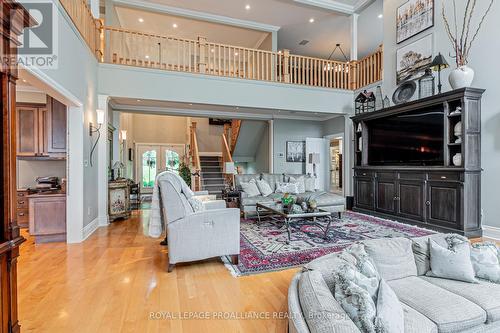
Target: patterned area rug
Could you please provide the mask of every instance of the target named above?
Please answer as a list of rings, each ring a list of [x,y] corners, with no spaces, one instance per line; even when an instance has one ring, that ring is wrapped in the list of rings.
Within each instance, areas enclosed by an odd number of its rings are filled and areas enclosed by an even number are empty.
[[[342,214],[342,219],[334,218],[328,232],[327,240],[323,238],[324,232],[317,226],[311,225],[311,221],[299,221],[291,223],[292,233],[290,245],[286,245],[287,233],[283,223],[269,219],[263,220],[259,223],[256,219],[241,220],[241,249],[239,262],[237,266],[230,264],[228,258],[222,258],[226,266],[234,276],[241,276],[269,272],[299,266],[309,262],[314,259],[327,254],[340,251],[355,242],[370,239],[389,237],[418,237],[433,234],[433,231],[354,212],[347,212]],[[325,229],[327,220],[316,221]]]

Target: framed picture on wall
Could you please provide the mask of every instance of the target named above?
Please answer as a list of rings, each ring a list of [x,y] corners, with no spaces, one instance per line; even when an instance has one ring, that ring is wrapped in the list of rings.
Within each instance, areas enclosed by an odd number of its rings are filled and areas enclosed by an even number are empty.
[[[306,161],[305,154],[305,141],[287,141],[286,144],[286,162],[302,162],[302,163]]]
[[[396,40],[398,44],[433,26],[434,24],[434,0],[409,0],[397,9],[396,26],[397,33]]]
[[[433,49],[433,39],[432,34],[430,34],[412,43],[397,50],[396,58],[397,60],[396,70],[397,82],[398,85],[405,81],[417,79],[423,75],[425,71],[430,65],[432,61]]]

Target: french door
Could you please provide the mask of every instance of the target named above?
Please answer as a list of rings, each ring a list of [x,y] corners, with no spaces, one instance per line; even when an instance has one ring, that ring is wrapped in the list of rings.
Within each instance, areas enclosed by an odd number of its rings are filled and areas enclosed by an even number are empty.
[[[136,179],[140,184],[142,193],[151,193],[155,182],[156,176],[160,173],[167,170],[178,173],[181,164],[185,159],[186,153],[184,144],[136,144],[137,157],[136,172]]]

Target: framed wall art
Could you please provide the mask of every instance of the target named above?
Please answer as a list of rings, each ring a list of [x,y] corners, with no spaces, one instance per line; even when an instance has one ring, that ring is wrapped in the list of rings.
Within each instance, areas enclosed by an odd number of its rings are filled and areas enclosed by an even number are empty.
[[[407,80],[413,80],[418,78],[425,74],[425,70],[429,67],[432,61],[433,51],[433,39],[432,34],[430,34],[412,43],[397,50],[396,59],[397,59],[396,72],[396,80],[398,85]]]
[[[305,141],[287,141],[286,144],[286,162],[304,162],[306,161],[305,154]]]
[[[398,44],[433,26],[434,24],[434,0],[409,0],[397,9],[396,26],[396,40]]]

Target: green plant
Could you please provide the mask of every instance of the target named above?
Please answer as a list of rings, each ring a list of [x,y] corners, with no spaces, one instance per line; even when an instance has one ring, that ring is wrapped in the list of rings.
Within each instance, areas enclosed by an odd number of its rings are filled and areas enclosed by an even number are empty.
[[[189,187],[191,186],[191,172],[189,166],[182,162],[179,168],[179,173],[180,177],[184,180]]]

